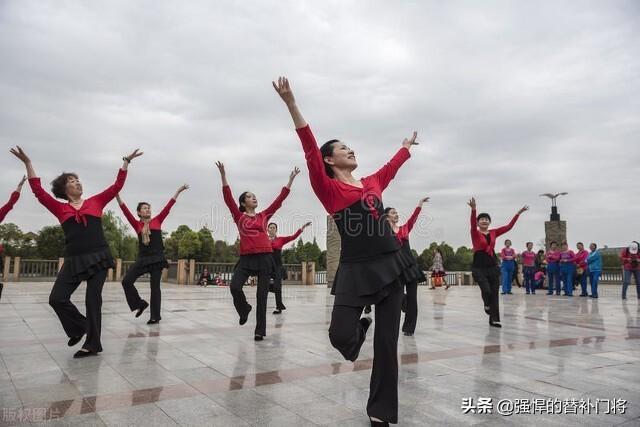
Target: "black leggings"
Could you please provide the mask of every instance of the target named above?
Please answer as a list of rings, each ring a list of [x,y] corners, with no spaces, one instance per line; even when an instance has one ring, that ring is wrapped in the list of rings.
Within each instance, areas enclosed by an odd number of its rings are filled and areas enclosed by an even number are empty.
[[[239,315],[241,316],[247,313],[251,306],[247,302],[243,287],[249,277],[257,274],[258,280],[256,294],[257,301],[256,314],[256,321],[255,334],[259,335],[266,336],[266,310],[269,288],[269,283],[271,275],[271,271],[257,271],[251,270],[238,266],[234,272],[230,287],[234,305]]]
[[[136,280],[146,272],[135,264],[126,273],[122,281],[122,286],[126,297],[127,303],[131,311],[137,310],[141,307],[142,301],[135,286]],[[150,287],[151,291],[150,300],[150,320],[161,320],[161,279],[163,267],[159,267],[149,271],[150,277]]]
[[[275,271],[272,275],[273,283],[273,293],[275,294],[276,304],[276,309],[284,309],[285,307],[282,301],[282,267],[277,266]]]
[[[485,267],[483,268],[472,268],[472,274],[474,281],[480,286],[483,301],[485,307],[489,307],[490,322],[500,322],[499,301],[499,293],[501,272],[498,267]]]
[[[417,296],[417,289],[418,285],[417,281],[413,281],[405,284],[406,291],[406,310],[404,320],[402,327],[402,332],[414,333],[416,326],[418,313]]]
[[[402,287],[398,284],[390,294],[375,305],[374,356],[370,384],[370,393],[367,406],[367,415],[392,423],[397,423],[398,405],[398,369],[397,348],[399,332],[401,305],[403,296]],[[334,305],[329,332],[329,337],[332,345],[342,354],[345,359],[355,361],[366,338],[360,318],[364,306],[357,307],[341,305]]]
[[[107,269],[100,270],[87,279],[85,302],[86,310],[86,317],[79,312],[77,308],[70,300],[71,296],[80,284],[81,281],[70,274],[64,264],[57,276],[49,297],[49,303],[56,313],[68,337],[77,337],[86,333],[86,338],[83,348],[87,350],[96,352],[103,351],[100,340],[101,330],[101,321],[102,291],[107,275]]]

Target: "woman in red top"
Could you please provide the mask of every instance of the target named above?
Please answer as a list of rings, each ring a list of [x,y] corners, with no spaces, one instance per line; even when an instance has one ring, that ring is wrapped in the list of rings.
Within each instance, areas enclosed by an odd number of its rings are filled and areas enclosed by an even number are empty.
[[[334,220],[341,237],[340,262],[334,279],[332,292],[335,296],[329,333],[330,342],[347,360],[356,361],[372,320],[367,317],[360,319],[364,306],[375,303],[376,324],[374,342],[374,355],[367,412],[372,424],[383,425],[397,422],[398,402],[398,375],[397,352],[404,271],[412,267],[412,261],[402,252],[389,223],[385,218],[382,194],[404,162],[410,157],[409,149],[416,144],[417,133],[402,142],[402,146],[392,159],[374,174],[358,180],[351,173],[357,168],[356,153],[339,140],[330,140],[319,148],[312,132],[299,110],[287,79],[282,77],[272,84],[288,108],[304,151],[312,188],[317,197]]]
[[[10,198],[6,204],[0,208],[0,223],[2,223],[8,212],[12,210],[15,204],[19,200],[21,190],[27,178],[23,176],[16,189],[10,196]],[[4,249],[0,243],[0,273],[4,273]],[[1,298],[3,287],[3,283],[0,282],[0,298]]]
[[[405,311],[405,317],[402,326],[402,331],[405,336],[413,336],[416,326],[418,313],[417,298],[417,291],[418,283],[427,281],[423,272],[418,266],[410,246],[409,235],[415,224],[421,211],[423,204],[429,201],[428,197],[419,200],[418,204],[414,211],[405,224],[398,226],[399,218],[397,210],[392,207],[386,207],[385,213],[394,233],[396,238],[401,246],[401,250],[410,258],[413,259],[412,268],[405,270],[403,279],[405,285],[406,293],[403,299],[402,310]]]
[[[630,277],[634,277],[638,299],[640,299],[640,245],[637,241],[633,241],[629,246],[622,251],[620,256],[623,266],[623,278],[622,299],[627,300],[627,290],[632,278]]]
[[[149,273],[150,277],[151,299],[151,309],[150,318],[147,324],[157,324],[161,319],[161,292],[160,285],[162,270],[169,267],[165,257],[162,236],[162,224],[181,193],[190,187],[185,184],[178,189],[160,213],[156,216],[152,217],[150,204],[146,202],[139,202],[136,209],[138,218],[134,217],[119,195],[115,196],[123,213],[138,236],[139,245],[137,261],[130,267],[123,278],[122,283],[128,305],[131,311],[136,311],[135,318],[139,317],[149,305],[145,300],[141,299],[135,285],[136,280],[143,275]]]
[[[292,235],[288,236],[277,236],[278,227],[277,224],[272,222],[268,224],[268,233],[271,243],[273,251],[272,255],[275,263],[275,270],[272,276],[273,282],[273,292],[275,293],[276,303],[276,310],[271,314],[281,314],[282,310],[286,309],[282,301],[282,285],[283,273],[282,250],[283,246],[296,239],[311,222],[305,224]]]
[[[250,276],[258,276],[258,281],[256,293],[257,305],[254,339],[261,342],[266,334],[266,307],[268,296],[270,278],[275,270],[275,266],[272,254],[273,250],[267,232],[267,225],[270,219],[281,206],[283,202],[289,194],[291,185],[300,171],[297,167],[291,172],[287,185],[283,187],[277,198],[264,210],[256,213],[258,202],[256,197],[253,193],[246,191],[239,196],[239,205],[235,204],[226,176],[226,172],[223,163],[217,162],[223,186],[223,197],[226,204],[231,213],[240,235],[240,258],[235,267],[230,287],[234,305],[240,317],[239,324],[244,325],[252,308],[248,302],[242,288]]]
[[[480,288],[484,305],[484,310],[489,316],[489,325],[496,327],[501,327],[500,321],[499,302],[500,271],[498,267],[495,252],[495,244],[497,238],[512,229],[521,214],[529,209],[527,205],[521,208],[508,224],[494,229],[489,229],[491,218],[487,212],[476,215],[476,201],[473,197],[467,204],[471,207],[470,226],[470,231],[474,253],[472,268],[472,276]]]
[[[103,350],[100,341],[101,321],[102,290],[109,268],[114,268],[115,264],[103,231],[101,219],[104,207],[115,197],[122,188],[126,180],[128,165],[133,159],[142,155],[137,149],[128,156],[123,157],[123,164],[118,173],[115,183],[102,192],[87,199],[83,198],[83,188],[76,173],[63,173],[52,181],[52,194],[66,202],[58,201],[43,189],[29,158],[19,146],[10,151],[25,164],[31,188],[38,201],[50,211],[59,220],[65,235],[64,264],[58,274],[50,294],[49,303],[57,314],[69,339],[68,346],[75,346],[86,333],[86,339],[81,349],[73,355],[75,359],[95,355]],[[81,282],[86,280],[87,284],[85,301],[86,309],[86,318],[69,299]]]

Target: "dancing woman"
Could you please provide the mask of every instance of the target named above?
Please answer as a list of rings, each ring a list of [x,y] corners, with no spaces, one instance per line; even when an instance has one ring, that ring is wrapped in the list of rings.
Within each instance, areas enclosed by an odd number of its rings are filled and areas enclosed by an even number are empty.
[[[100,341],[101,323],[102,290],[109,268],[114,268],[115,264],[102,228],[102,217],[103,209],[121,190],[125,182],[129,163],[143,154],[137,149],[128,156],[123,157],[123,164],[118,173],[115,183],[102,192],[87,199],[83,199],[83,187],[76,173],[63,173],[51,182],[51,190],[55,197],[67,202],[58,201],[42,188],[40,179],[36,174],[30,159],[21,147],[16,147],[9,150],[25,164],[31,188],[38,201],[50,211],[60,222],[65,235],[64,264],[57,276],[49,297],[49,303],[57,314],[69,339],[68,346],[75,346],[86,333],[85,341],[81,349],[73,355],[75,359],[95,355],[103,350]],[[81,282],[86,280],[87,284],[85,300],[86,310],[86,318],[69,299]]]
[[[547,271],[548,279],[547,284],[548,288],[547,295],[552,295],[554,292],[554,286],[555,288],[556,295],[560,295],[560,251],[557,250],[557,242],[552,241],[548,250],[545,255],[545,259],[547,263]]]
[[[270,219],[280,207],[288,195],[293,181],[300,171],[297,167],[291,172],[287,185],[283,188],[278,196],[264,211],[256,212],[258,204],[256,196],[247,190],[239,196],[239,206],[235,203],[231,190],[227,181],[224,163],[218,162],[216,164],[219,170],[223,187],[223,197],[226,204],[231,213],[240,235],[240,258],[235,267],[230,287],[234,305],[239,316],[239,325],[245,325],[252,307],[248,302],[242,288],[250,276],[258,276],[256,295],[257,300],[256,323],[254,337],[255,341],[262,341],[266,334],[266,308],[270,279],[275,270],[275,266],[272,254],[273,250],[267,232],[267,225]]]
[[[9,199],[7,203],[0,208],[0,223],[2,223],[8,213],[12,210],[19,198],[23,185],[28,177],[23,176],[17,187],[15,191],[12,192]],[[4,257],[2,245],[0,243],[0,273],[4,273]],[[0,282],[0,299],[1,297],[4,284]]]
[[[145,273],[150,273],[151,303],[151,309],[150,318],[147,324],[157,324],[161,319],[161,291],[160,286],[162,270],[169,267],[165,257],[162,236],[162,224],[181,193],[190,187],[185,184],[178,189],[160,213],[152,218],[151,205],[146,202],[139,202],[136,209],[138,218],[134,217],[119,195],[116,195],[117,201],[123,213],[137,234],[139,243],[138,250],[138,260],[128,269],[121,283],[131,312],[136,311],[136,318],[140,316],[149,305],[147,301],[141,299],[135,285],[136,280]]]
[[[274,282],[273,287],[273,292],[275,293],[276,303],[276,310],[274,310],[272,314],[281,314],[282,310],[286,309],[282,301],[282,285],[283,273],[282,250],[283,246],[297,238],[303,231],[307,227],[312,224],[309,221],[305,224],[292,235],[288,236],[277,236],[278,227],[277,224],[272,222],[268,224],[268,233],[271,244],[273,250],[272,254],[275,264],[275,270],[272,277]]]
[[[476,201],[474,197],[467,203],[471,207],[470,230],[474,253],[472,268],[472,276],[481,289],[485,312],[489,315],[489,325],[496,327],[501,327],[500,321],[499,302],[500,271],[497,265],[495,250],[496,239],[511,230],[517,221],[520,215],[530,208],[526,205],[520,209],[508,224],[494,229],[489,229],[491,218],[488,213],[476,214]]]
[[[335,276],[332,291],[335,296],[329,333],[330,342],[347,360],[355,361],[365,340],[367,330],[372,322],[370,318],[360,318],[364,305],[376,304],[375,316],[376,326],[374,336],[374,355],[367,412],[373,425],[386,425],[397,422],[398,402],[398,379],[397,346],[404,271],[412,268],[412,261],[402,252],[389,223],[385,218],[382,194],[404,162],[410,157],[409,149],[416,144],[416,133],[410,138],[404,140],[401,147],[391,160],[374,174],[358,180],[351,174],[357,167],[355,152],[342,142],[335,139],[328,141],[319,148],[312,131],[300,112],[287,79],[282,77],[273,86],[288,108],[304,151],[312,189],[328,213],[332,215],[341,237],[341,252],[339,266]]]
[[[418,204],[414,211],[405,224],[398,226],[399,216],[397,210],[392,207],[386,207],[385,212],[387,218],[390,223],[395,236],[407,258],[413,260],[411,269],[405,270],[403,280],[405,284],[406,294],[406,298],[403,302],[404,310],[406,311],[404,321],[402,327],[402,331],[405,336],[413,336],[416,326],[418,313],[417,298],[417,291],[418,283],[426,281],[424,274],[419,267],[410,247],[409,235],[414,226],[421,211],[423,204],[429,201],[428,197],[419,200]]]

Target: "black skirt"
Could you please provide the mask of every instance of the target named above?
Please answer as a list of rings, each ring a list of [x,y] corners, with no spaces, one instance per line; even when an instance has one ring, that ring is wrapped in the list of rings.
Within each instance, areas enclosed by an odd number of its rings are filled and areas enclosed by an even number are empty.
[[[108,247],[98,251],[85,254],[64,257],[64,263],[65,269],[74,279],[82,281],[86,280],[100,271],[115,268],[115,263]]]
[[[336,272],[331,292],[335,297],[334,304],[359,307],[378,303],[397,288],[405,285],[405,276],[410,276],[409,271],[412,267],[412,260],[399,250],[364,262],[341,262]]]
[[[158,269],[168,269],[169,265],[163,253],[158,255],[140,256],[132,267],[133,268],[135,267],[141,274],[145,274]]]
[[[235,270],[239,269],[243,269],[247,271],[251,274],[266,274],[271,275],[275,273],[276,269],[276,265],[272,255],[272,253],[259,253],[255,254],[241,255],[234,268]]]

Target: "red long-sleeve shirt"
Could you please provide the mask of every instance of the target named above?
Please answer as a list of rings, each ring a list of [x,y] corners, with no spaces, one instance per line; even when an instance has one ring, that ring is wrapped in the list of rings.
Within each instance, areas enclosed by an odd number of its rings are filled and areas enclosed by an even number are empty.
[[[560,259],[561,263],[567,264],[570,263],[574,263],[575,261],[575,253],[571,250],[566,250],[568,251],[564,251],[560,252]]]
[[[4,219],[10,210],[11,211],[15,204],[18,200],[20,196],[20,192],[16,191],[12,192],[10,198],[6,204],[0,208],[0,224]]]
[[[551,263],[558,263],[560,259],[560,251],[556,250],[549,249],[545,255],[545,258],[548,264]]]
[[[69,202],[62,202],[57,200],[42,188],[40,178],[36,177],[28,179],[30,186],[37,200],[51,212],[58,220],[61,224],[73,217],[77,223],[87,224],[86,215],[101,218],[103,209],[120,191],[123,187],[127,176],[127,171],[119,169],[115,183],[102,192],[84,200],[82,206],[78,209],[74,208]]]
[[[404,162],[411,157],[408,148],[402,147],[387,164],[371,175],[361,179],[362,188],[357,187],[331,178],[326,174],[323,159],[314,136],[308,125],[302,128],[296,129],[304,150],[312,189],[328,213],[332,215],[352,205],[360,200],[370,206],[370,210],[374,211],[373,200],[369,196],[374,196],[382,201],[382,193],[386,188]]]
[[[159,214],[154,217],[152,217],[149,224],[149,228],[152,230],[160,230],[163,222],[176,202],[172,197]],[[135,217],[128,208],[125,203],[121,203],[120,207],[123,213],[137,234],[141,233],[144,227],[144,222],[138,218]]]
[[[294,240],[303,232],[304,228],[299,228],[293,235],[287,236],[280,236],[276,237],[273,239],[271,239],[271,245],[273,250],[282,250],[283,246],[290,242]]]
[[[267,225],[269,220],[281,206],[291,190],[284,186],[277,198],[264,210],[252,216],[246,214],[240,211],[234,200],[230,187],[228,185],[223,187],[223,198],[232,215],[233,219],[236,224],[240,234],[240,254],[244,255],[262,253],[271,253],[273,250],[267,232]]]
[[[490,243],[488,243],[484,235],[477,227],[477,219],[476,210],[472,208],[470,219],[470,229],[473,248],[474,251],[483,251],[492,257],[495,255],[495,244],[497,238],[511,230],[519,218],[517,213],[508,224],[494,229],[489,229]]]
[[[399,227],[399,228],[395,235],[400,244],[404,244],[402,243],[409,240],[409,235],[421,211],[421,207],[417,206],[411,216],[408,219],[406,223]]]
[[[623,266],[624,270],[633,271],[640,270],[640,253],[636,254],[632,254],[627,250],[629,249],[625,249],[621,252],[620,256]],[[635,265],[633,264],[635,260]]]
[[[582,249],[575,254],[575,261],[578,267],[585,269],[587,268],[587,261],[586,261],[589,254],[589,252],[584,249]]]

